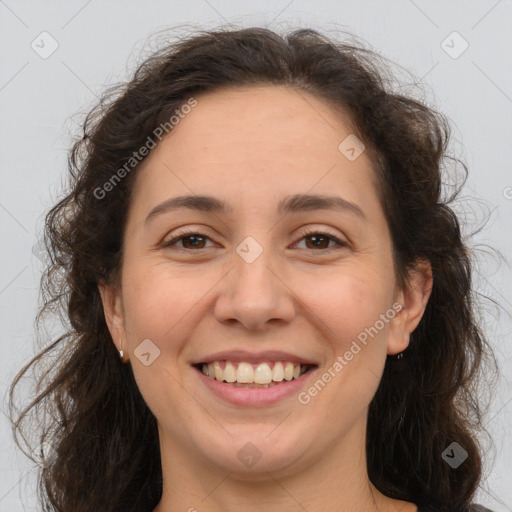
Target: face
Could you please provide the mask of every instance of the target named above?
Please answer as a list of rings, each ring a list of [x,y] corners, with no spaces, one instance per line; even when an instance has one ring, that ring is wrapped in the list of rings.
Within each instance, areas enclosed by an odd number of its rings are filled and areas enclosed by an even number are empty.
[[[198,104],[151,153],[139,169],[127,222],[120,287],[101,287],[107,321],[115,344],[128,355],[140,392],[157,419],[162,445],[205,466],[255,476],[257,471],[298,471],[342,447],[364,439],[367,408],[378,386],[387,355],[406,349],[409,335],[419,321],[425,305],[422,286],[400,291],[394,275],[390,234],[378,197],[371,162],[364,150],[356,159],[350,150],[353,133],[348,120],[335,114],[321,99],[283,87],[233,88],[196,97]],[[275,361],[309,364],[312,368],[297,379],[258,389],[239,387],[205,376],[200,363],[218,361],[222,370],[228,359],[240,367],[240,381],[250,365],[265,381],[269,368],[273,379]],[[187,195],[211,196],[226,209],[185,207],[169,208],[168,200]],[[341,199],[334,206],[309,199],[290,201],[294,195],[310,195]],[[246,456],[260,458],[252,468]]]

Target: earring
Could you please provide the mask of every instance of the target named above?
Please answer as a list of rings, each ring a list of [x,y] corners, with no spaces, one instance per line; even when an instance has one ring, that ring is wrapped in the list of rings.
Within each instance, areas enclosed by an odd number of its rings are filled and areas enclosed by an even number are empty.
[[[124,351],[122,349],[122,343],[121,345],[121,349],[119,351],[119,356],[121,360],[122,361],[123,361],[124,355]]]
[[[404,351],[392,356],[388,356],[390,366],[390,370],[395,379],[401,383],[399,384],[407,385],[411,376],[411,370],[409,362],[406,357]]]

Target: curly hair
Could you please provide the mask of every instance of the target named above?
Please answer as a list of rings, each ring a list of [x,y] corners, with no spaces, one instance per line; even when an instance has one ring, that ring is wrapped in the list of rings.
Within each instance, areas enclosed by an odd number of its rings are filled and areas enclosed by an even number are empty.
[[[391,232],[396,280],[403,287],[417,260],[429,260],[433,274],[433,289],[425,312],[405,353],[411,367],[405,387],[388,357],[380,384],[369,408],[367,435],[367,467],[370,480],[383,495],[425,506],[447,507],[451,511],[467,510],[482,478],[481,448],[477,435],[483,428],[482,407],[475,395],[485,359],[495,359],[479,325],[471,278],[471,254],[451,204],[456,199],[464,183],[443,199],[443,166],[449,157],[450,126],[445,116],[420,101],[393,91],[393,79],[381,56],[359,44],[336,41],[312,29],[296,29],[283,36],[264,28],[205,30],[161,47],[140,64],[130,81],[109,88],[83,122],[83,130],[69,153],[69,188],[65,196],[46,214],[44,238],[50,259],[41,279],[42,303],[37,322],[58,311],[65,322],[65,332],[39,352],[16,376],[8,395],[15,439],[34,431],[31,414],[45,413],[39,424],[39,446],[53,446],[53,456],[42,465],[39,475],[39,492],[45,511],[74,512],[152,511],[161,499],[163,485],[157,423],[139,391],[131,367],[121,362],[106,324],[98,284],[118,281],[123,255],[123,236],[137,166],[112,186],[105,201],[98,192],[128,162],[158,126],[164,122],[192,96],[232,86],[285,85],[320,98],[338,112],[348,113],[356,134],[364,142],[376,173],[379,197]],[[36,396],[20,410],[15,407],[15,390],[30,367],[40,365],[46,368],[37,381]],[[440,454],[455,440],[469,455],[456,472],[443,461]]]

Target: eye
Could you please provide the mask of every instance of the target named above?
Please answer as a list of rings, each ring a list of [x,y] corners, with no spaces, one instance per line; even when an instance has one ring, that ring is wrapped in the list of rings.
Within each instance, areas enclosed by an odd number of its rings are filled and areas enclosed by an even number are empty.
[[[161,247],[164,248],[175,246],[177,242],[182,242],[182,247],[177,247],[178,250],[205,249],[204,242],[211,239],[207,236],[195,231],[185,231],[176,234],[171,240],[163,242]],[[330,241],[334,241],[338,247],[345,247],[349,245],[330,233],[311,230],[300,233],[300,241],[309,238],[313,240],[313,249],[318,249],[314,252],[330,252],[335,248],[323,247],[326,241],[329,246]],[[188,246],[184,244],[190,244]]]
[[[176,242],[190,240],[191,246],[193,248],[205,249],[202,245],[202,240],[211,239],[204,235],[194,231],[185,231],[179,233],[172,239],[168,241],[163,242],[161,247],[170,247],[176,244]],[[183,247],[178,247],[179,250],[185,250],[190,248],[185,246]]]
[[[312,239],[312,247],[320,250],[314,252],[331,252],[336,247],[332,248],[324,247],[327,240],[327,247],[330,241],[334,241],[338,247],[346,247],[349,245],[341,240],[334,235],[328,232],[323,232],[312,230],[301,232],[300,237],[301,236],[300,240],[307,239]],[[307,247],[307,240],[306,245]]]

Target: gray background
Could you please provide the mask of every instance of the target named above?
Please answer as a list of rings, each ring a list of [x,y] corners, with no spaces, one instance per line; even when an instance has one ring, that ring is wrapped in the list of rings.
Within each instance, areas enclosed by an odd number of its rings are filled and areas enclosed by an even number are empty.
[[[1,256],[0,275],[0,389],[2,396],[0,415],[0,512],[39,511],[35,499],[35,466],[15,449],[6,413],[8,385],[21,365],[27,362],[36,349],[34,322],[38,301],[38,283],[43,266],[34,248],[41,231],[43,214],[57,197],[65,177],[67,148],[82,118],[73,114],[86,112],[106,85],[126,79],[140,56],[149,35],[166,27],[187,24],[199,28],[217,27],[228,22],[243,26],[259,25],[278,30],[293,27],[310,27],[335,34],[335,29],[346,30],[365,40],[369,46],[410,71],[427,86],[429,102],[448,115],[452,123],[454,152],[466,162],[471,173],[464,194],[478,203],[460,202],[467,231],[474,229],[487,210],[492,214],[485,228],[473,241],[478,259],[474,277],[476,290],[499,302],[505,308],[500,312],[488,302],[483,321],[503,371],[485,421],[495,446],[485,446],[485,480],[478,490],[477,501],[498,512],[512,511],[512,468],[511,316],[512,304],[510,257],[512,250],[510,223],[512,219],[512,65],[512,3],[508,1],[427,1],[423,0],[369,1],[261,1],[189,0],[185,2],[83,1],[38,1],[0,0],[0,170],[1,174],[0,201]],[[39,35],[46,30],[59,46],[54,53],[44,59],[39,53],[51,49],[51,38]],[[497,248],[508,259],[501,263],[486,246]],[[470,47],[459,55],[466,40]],[[450,35],[455,30],[463,37]]]

